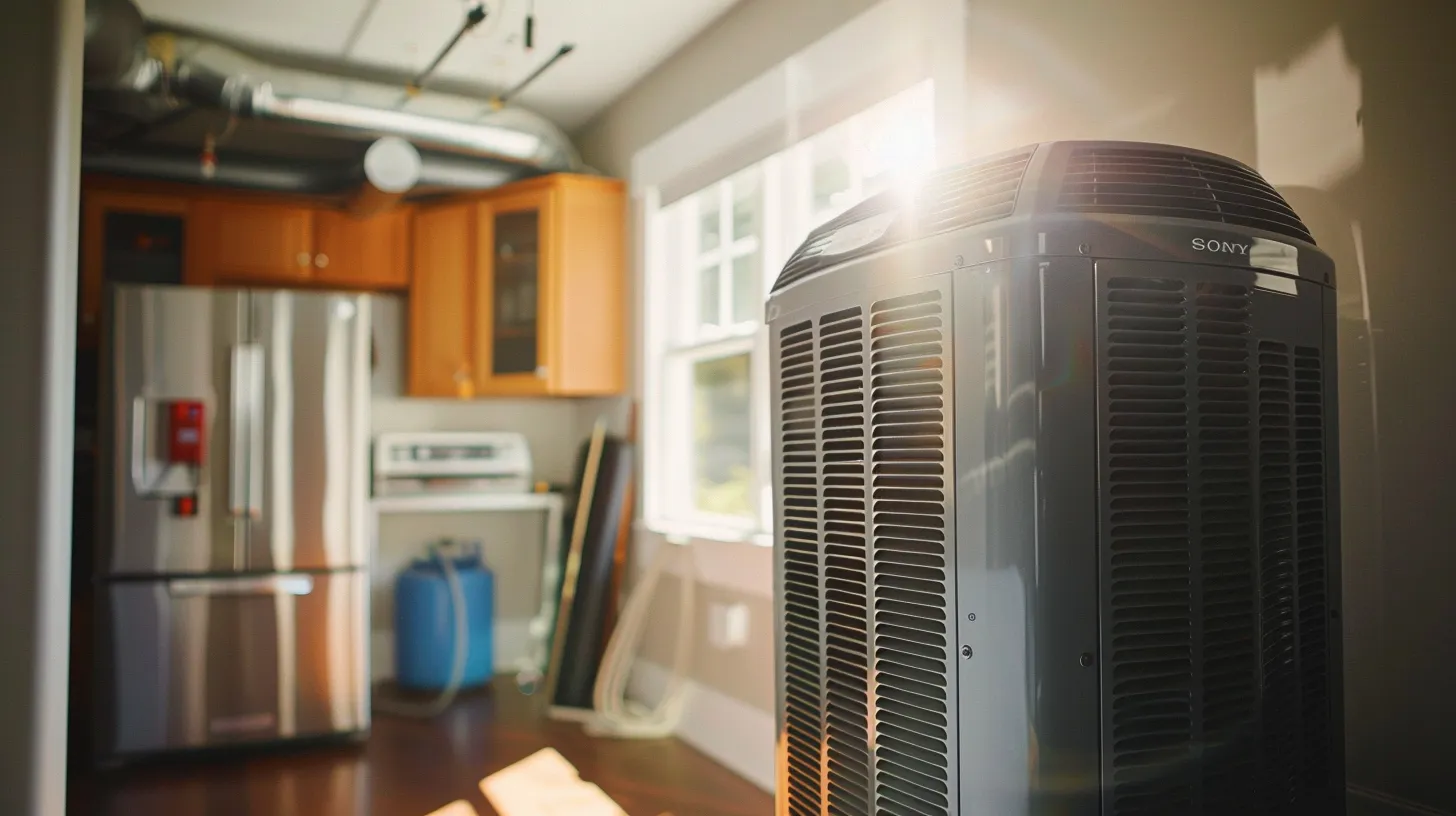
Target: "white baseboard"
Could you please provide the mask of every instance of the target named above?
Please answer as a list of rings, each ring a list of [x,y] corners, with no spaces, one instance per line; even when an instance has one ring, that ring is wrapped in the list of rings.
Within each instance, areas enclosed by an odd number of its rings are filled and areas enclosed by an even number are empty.
[[[514,672],[530,654],[530,619],[507,620],[495,621],[493,649],[494,655],[494,667],[497,674]],[[371,682],[393,679],[395,673],[394,632],[390,629],[372,631],[370,647]]]
[[[684,715],[676,731],[678,738],[764,790],[773,793],[775,775],[774,760],[775,721],[772,713],[760,710],[708,687],[690,682]],[[665,692],[670,672],[658,664],[640,660],[635,663],[627,694],[647,705],[655,705]]]

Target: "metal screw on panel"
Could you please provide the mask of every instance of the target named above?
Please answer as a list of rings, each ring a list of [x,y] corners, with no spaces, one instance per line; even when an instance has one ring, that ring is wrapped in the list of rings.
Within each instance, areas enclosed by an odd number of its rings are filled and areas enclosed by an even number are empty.
[[[1084,668],[1087,668],[1092,666],[1094,662],[1094,658],[1091,652],[1083,652],[1079,658],[1079,665]]]
[[[1084,242],[1079,245],[1078,249],[1080,254],[1085,255],[1090,253],[1090,244]]]
[[[978,618],[977,617],[975,613],[969,613],[967,617],[968,621],[974,621]]]
[[[971,658],[973,653],[972,648],[968,645],[962,647],[960,652],[962,657],[967,659]]]

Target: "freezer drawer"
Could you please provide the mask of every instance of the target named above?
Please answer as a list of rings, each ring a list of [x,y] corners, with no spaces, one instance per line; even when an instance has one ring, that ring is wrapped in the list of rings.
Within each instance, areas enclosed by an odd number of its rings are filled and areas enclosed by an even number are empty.
[[[367,572],[359,570],[327,573],[296,573],[119,582],[107,586],[106,658],[98,684],[102,713],[98,745],[102,758],[359,731],[368,727],[368,680],[366,638]]]

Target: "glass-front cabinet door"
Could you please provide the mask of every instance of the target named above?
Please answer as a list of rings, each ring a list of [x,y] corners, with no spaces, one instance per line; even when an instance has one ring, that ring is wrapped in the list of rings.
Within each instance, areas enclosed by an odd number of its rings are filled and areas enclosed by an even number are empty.
[[[477,232],[479,271],[476,289],[477,304],[476,379],[482,390],[497,393],[531,393],[547,391],[550,376],[551,332],[547,323],[550,317],[547,298],[551,293],[551,252],[547,236],[553,194],[548,188],[481,204]]]

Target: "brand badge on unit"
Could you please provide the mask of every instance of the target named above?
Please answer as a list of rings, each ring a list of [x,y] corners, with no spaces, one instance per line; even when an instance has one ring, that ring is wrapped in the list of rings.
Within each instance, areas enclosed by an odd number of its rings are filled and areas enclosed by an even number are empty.
[[[1201,251],[1231,254],[1250,255],[1250,245],[1225,240],[1197,237],[1192,239],[1191,245],[1194,250]]]

